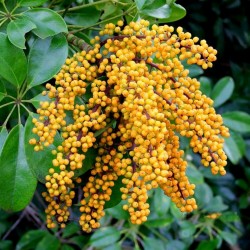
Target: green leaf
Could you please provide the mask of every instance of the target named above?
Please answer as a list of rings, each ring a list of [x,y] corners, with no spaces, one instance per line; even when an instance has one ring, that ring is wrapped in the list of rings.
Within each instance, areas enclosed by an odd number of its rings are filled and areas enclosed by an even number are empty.
[[[45,250],[43,249],[50,250],[56,250],[60,249],[60,242],[58,238],[54,235],[49,234],[45,236],[38,244],[35,249],[36,250]]]
[[[45,96],[41,94],[40,94],[36,96],[31,99],[30,100],[34,107],[37,109],[40,107],[40,102],[51,101],[51,98],[48,97],[48,95],[45,95]]]
[[[196,250],[212,250],[217,249],[218,239],[211,239],[209,240],[204,240],[200,242]]]
[[[167,196],[164,193],[162,189],[158,188],[154,191],[153,200],[154,210],[160,218],[166,215],[170,207],[171,201],[171,199]]]
[[[179,234],[180,238],[184,239],[185,238],[193,237],[194,232],[195,234],[196,229],[195,225],[192,223],[188,221],[184,221],[180,222],[180,229]]]
[[[16,86],[21,86],[26,76],[27,66],[27,62],[26,57],[23,51],[12,44],[10,42],[8,39],[6,34],[0,33],[0,66],[1,64],[0,71],[0,76],[1,76],[9,82]]]
[[[195,197],[197,201],[199,207],[203,208],[205,205],[210,203],[213,197],[212,191],[210,187],[205,183],[200,184],[196,185],[195,192]]]
[[[29,168],[25,155],[24,148],[24,129],[22,125],[18,125],[13,128],[9,134],[3,147],[2,153],[0,157],[0,169],[1,173],[0,178],[0,207],[6,210],[15,211],[19,211],[26,207],[30,201],[33,196],[37,183],[36,179]]]
[[[167,216],[161,218],[149,219],[144,223],[145,225],[146,226],[150,228],[153,227],[151,228],[157,227],[155,228],[166,227],[172,224],[173,220],[173,217],[169,215],[165,215]]]
[[[122,246],[121,248],[121,243],[120,245],[118,241],[117,243],[115,243],[106,247],[102,248],[102,250],[123,250]]]
[[[150,237],[146,237],[143,241],[144,250],[149,250],[156,249],[156,245],[157,246],[157,250],[165,250],[165,246],[163,241],[161,240]]]
[[[44,230],[30,230],[22,236],[20,240],[18,242],[16,246],[16,250],[30,250],[35,249],[36,246],[39,242],[48,232]]]
[[[24,16],[21,17],[21,18],[13,20],[8,24],[7,29],[7,34],[10,41],[13,44],[17,47],[21,49],[25,49],[26,48],[25,43],[26,42],[25,38],[25,34],[36,27],[36,25],[26,17]]]
[[[76,248],[74,248],[69,245],[64,244],[64,245],[61,246],[60,250],[73,250]]]
[[[1,81],[1,78],[0,81],[0,103],[3,98],[4,100],[4,98],[6,94],[6,90],[4,85]]]
[[[190,182],[195,184],[195,185],[204,183],[204,179],[202,174],[201,173],[196,167],[195,165],[194,165],[190,162],[188,162],[188,166],[186,170],[186,175],[187,175]]]
[[[183,219],[184,217],[184,213],[181,212],[179,208],[174,204],[176,203],[171,202],[170,206],[170,210],[171,214],[175,217],[173,218],[179,219]]]
[[[210,203],[206,205],[205,210],[210,213],[216,212],[220,212],[225,210],[229,207],[228,206],[224,204],[221,196],[216,196],[211,199]]]
[[[70,242],[71,242],[76,245],[81,249],[86,245],[90,237],[89,236],[91,235],[87,234],[89,235],[83,235],[75,236],[70,238]]]
[[[77,225],[77,224],[73,222],[68,224],[67,225],[63,231],[62,237],[65,238],[69,237],[77,233],[80,229],[79,225]]]
[[[184,16],[185,18],[186,12],[185,8],[178,4],[174,3],[170,5],[170,11],[171,9],[170,16],[160,21],[163,22],[172,22],[182,19]]]
[[[58,134],[55,138],[54,144],[50,145],[49,147],[45,147],[42,151],[38,151],[38,152],[34,151],[34,146],[29,144],[29,140],[33,138],[39,139],[38,138],[38,136],[32,133],[32,130],[34,126],[33,122],[32,124],[32,116],[36,117],[38,116],[34,115],[33,115],[29,116],[26,122],[25,129],[25,150],[26,158],[30,168],[31,169],[33,173],[40,182],[45,183],[45,176],[48,174],[49,168],[53,167],[52,166],[52,160],[54,159],[54,155],[52,155],[51,151],[55,149],[61,143],[61,139],[59,135]]]
[[[247,191],[248,189],[248,184],[245,180],[241,179],[237,179],[235,182],[236,185],[240,187],[244,190]]]
[[[93,25],[99,20],[101,14],[101,10],[99,10],[94,7],[90,6],[91,7],[87,7],[80,10],[69,12],[67,13],[65,17],[64,17],[66,22],[70,24],[83,26],[86,27]]]
[[[249,205],[249,198],[247,194],[244,194],[240,196],[239,203],[239,208],[242,209],[246,209]]]
[[[227,101],[231,96],[233,92],[234,88],[234,80],[230,77],[224,77],[218,81],[214,87],[211,94],[211,97],[214,101],[214,107],[217,107],[221,105]]]
[[[19,0],[17,1],[20,6],[32,7],[39,6],[48,1],[46,0]]]
[[[223,120],[225,125],[231,129],[237,132],[242,133],[250,133],[250,116],[248,113],[241,111],[231,111],[233,112],[229,112],[222,114]]]
[[[212,88],[212,83],[211,79],[207,77],[202,76],[199,78],[200,84],[200,91],[207,96],[210,96]]]
[[[138,10],[141,10],[146,2],[146,0],[135,0],[136,5]]]
[[[246,150],[246,147],[245,142],[241,135],[235,132],[231,131],[230,132],[230,137],[223,139],[225,140],[224,145],[224,149],[226,154],[230,160],[233,164],[237,164],[244,155]]]
[[[97,155],[97,150],[93,148],[89,148],[87,152],[85,154],[85,158],[83,162],[83,165],[81,169],[76,169],[75,172],[74,176],[76,177],[80,176],[85,173],[92,168],[93,168],[95,161],[95,159]]]
[[[234,233],[229,232],[225,231],[220,231],[219,233],[222,238],[229,244],[231,245],[235,245],[237,242],[237,235]]]
[[[185,244],[183,244],[185,243],[179,240],[171,240],[164,246],[166,246],[165,249],[168,250],[186,250],[187,248]]]
[[[50,9],[46,8],[35,8],[25,12],[25,14],[24,15],[28,17],[35,24],[37,28],[32,30],[32,32],[42,39],[46,38],[50,36],[53,36],[62,32],[68,33],[66,32],[68,32],[66,23],[62,17],[54,11]],[[58,58],[56,57],[50,57],[53,58]]]
[[[6,127],[2,127],[1,131],[0,132],[0,156],[3,148],[3,146],[8,136],[8,129],[7,131]]]
[[[223,212],[221,216],[218,218],[222,221],[226,223],[228,223],[240,221],[240,217],[239,216],[236,212],[226,211],[227,212]]]
[[[183,60],[185,61],[182,61],[182,63],[184,67],[184,68],[189,70],[189,77],[193,78],[198,76],[204,73],[204,70],[200,67],[197,65],[193,64],[189,64],[188,65],[187,60]]]
[[[32,87],[44,83],[50,79],[58,72],[65,61],[67,57],[68,53],[68,48],[66,38],[61,34],[52,37],[44,39],[37,39],[33,44],[30,51],[28,58],[28,72],[27,81],[29,86]]]
[[[122,193],[121,193],[120,189],[123,185],[122,182],[122,178],[120,177],[115,181],[115,185],[112,188],[112,193],[109,201],[106,202],[104,207],[105,209],[108,208],[113,207],[115,206],[121,202],[121,197]]]
[[[3,250],[12,250],[13,248],[13,242],[10,240],[0,240],[0,249]]]
[[[90,239],[89,243],[90,243],[92,247],[97,247],[102,248],[108,246],[115,243],[120,238],[120,234],[118,230],[116,228],[112,227],[103,227],[94,232]]]
[[[160,7],[155,9],[151,8],[146,9],[146,8],[141,10],[140,13],[141,14],[156,18],[162,19],[167,18],[170,16],[171,11],[169,5],[166,4]]]
[[[111,207],[112,208],[105,209],[106,213],[110,215],[114,218],[121,220],[123,219],[125,220],[129,219],[129,213],[123,209],[123,204],[124,206],[125,201],[123,201],[121,202],[115,206]]]

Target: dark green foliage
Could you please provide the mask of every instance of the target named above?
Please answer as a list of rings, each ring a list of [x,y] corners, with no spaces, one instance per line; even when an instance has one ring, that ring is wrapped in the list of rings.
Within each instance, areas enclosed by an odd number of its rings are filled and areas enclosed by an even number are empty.
[[[250,221],[248,216],[250,191],[249,187],[250,177],[250,87],[249,54],[250,37],[247,1],[234,0],[218,1],[129,0],[115,1],[102,0],[98,1],[79,0],[75,1],[57,0],[0,0],[0,208],[5,210],[0,210],[0,250],[12,249],[23,250],[36,249],[61,250],[82,249],[111,250],[122,249],[166,249],[173,250],[195,249],[200,250],[231,249],[235,246],[245,250],[250,249]],[[45,206],[41,193],[45,190],[44,183],[52,158],[51,149],[55,149],[61,139],[59,133],[53,145],[44,151],[36,153],[28,142],[33,137],[31,120],[40,102],[46,98],[41,94],[47,81],[54,82],[53,77],[61,67],[67,57],[80,49],[67,41],[64,33],[71,32],[88,43],[92,37],[96,35],[98,29],[107,23],[123,19],[126,23],[139,18],[147,19],[153,23],[169,23],[175,27],[179,26],[206,41],[218,50],[218,59],[213,68],[205,72],[199,66],[188,66],[191,77],[195,77],[200,81],[202,92],[213,99],[215,108],[222,116],[225,123],[230,129],[231,136],[225,140],[225,151],[229,158],[226,176],[213,176],[208,169],[200,167],[200,158],[191,152],[186,141],[182,140],[182,147],[185,151],[185,158],[188,162],[187,175],[196,186],[196,198],[200,209],[190,214],[182,214],[162,191],[157,189],[149,194],[151,211],[148,221],[140,226],[130,224],[127,213],[122,208],[123,202],[120,197],[121,179],[117,182],[110,200],[105,207],[106,216],[101,221],[103,226],[90,235],[82,232],[78,224],[79,215],[78,206],[72,207],[73,215],[70,222],[64,230],[48,230],[44,224],[45,218],[44,212]],[[79,170],[77,174],[85,183],[97,152],[91,149],[87,153],[84,169]],[[208,218],[210,213],[222,213],[217,219]],[[96,132],[96,137],[116,122],[111,121],[103,131]],[[79,186],[79,197],[83,194]],[[88,92],[84,98],[89,99]]]

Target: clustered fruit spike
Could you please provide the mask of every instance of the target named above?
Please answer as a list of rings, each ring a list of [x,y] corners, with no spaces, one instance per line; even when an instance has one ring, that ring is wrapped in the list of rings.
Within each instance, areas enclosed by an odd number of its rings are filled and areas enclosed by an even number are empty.
[[[37,152],[52,143],[58,130],[64,141],[52,152],[55,156],[46,179],[47,192],[42,193],[49,205],[46,210],[48,228],[54,228],[58,222],[63,228],[70,216],[70,208],[75,197],[75,183],[81,183],[81,179],[75,175],[75,171],[85,167],[84,160],[89,149],[94,147],[98,152],[89,179],[83,189],[83,197],[81,201],[79,222],[83,230],[87,232],[100,227],[100,220],[104,215],[105,203],[110,200],[112,189],[118,178],[122,178],[121,198],[127,201],[123,208],[129,212],[132,224],[140,224],[146,221],[150,211],[147,192],[153,188],[160,187],[182,212],[191,212],[198,207],[193,196],[195,185],[190,183],[186,174],[187,163],[183,158],[184,151],[180,150],[179,135],[190,138],[190,145],[195,153],[200,153],[203,166],[210,166],[212,173],[224,175],[227,158],[223,150],[223,137],[229,137],[229,129],[223,125],[222,117],[213,108],[213,101],[199,90],[200,84],[197,79],[189,77],[189,71],[183,67],[183,59],[189,64],[196,64],[207,70],[216,59],[216,50],[207,44],[205,40],[200,40],[179,27],[175,31],[172,26],[165,25],[161,26],[155,25],[150,26],[148,21],[142,20],[124,26],[123,21],[118,21],[117,25],[110,23],[95,37],[91,41],[93,48],[76,53],[72,58],[68,58],[55,78],[55,86],[47,82],[45,94],[51,100],[42,102],[38,110],[39,118],[33,120],[34,125],[33,132],[39,136],[30,140]]]

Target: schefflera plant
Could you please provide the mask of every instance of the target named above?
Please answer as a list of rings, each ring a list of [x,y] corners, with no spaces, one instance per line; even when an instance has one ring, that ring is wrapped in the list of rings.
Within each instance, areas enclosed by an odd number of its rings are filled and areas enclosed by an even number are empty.
[[[85,163],[92,154],[93,163],[89,172],[88,181],[83,184],[83,195],[79,209],[81,213],[79,221],[83,231],[90,232],[100,226],[100,220],[104,215],[105,204],[110,201],[112,190],[117,182],[121,182],[121,198],[127,201],[122,208],[129,212],[132,224],[140,224],[146,221],[150,211],[148,201],[148,190],[160,187],[182,212],[191,212],[198,208],[194,196],[195,185],[190,183],[186,173],[187,162],[183,158],[184,151],[180,150],[179,135],[190,138],[190,144],[194,152],[201,154],[201,163],[206,167],[210,166],[213,174],[226,175],[227,156],[223,150],[224,137],[229,137],[229,129],[224,126],[222,117],[214,111],[213,100],[200,92],[200,84],[198,80],[189,76],[189,71],[184,67],[183,60],[190,64],[196,64],[205,69],[212,67],[217,51],[202,40],[185,31],[180,26],[175,31],[172,26],[164,25],[150,25],[146,19],[124,25],[123,21],[118,21],[117,25],[110,23],[92,40],[92,46],[68,58],[55,78],[55,84],[48,83],[43,94],[49,100],[41,102],[37,112],[40,116],[32,120],[34,127],[32,131],[36,136],[29,141],[36,151],[42,150],[52,144],[57,133],[61,134],[63,140],[52,152],[54,157],[45,182],[47,190],[43,195],[48,204],[46,211],[48,228],[54,228],[58,224],[63,228],[70,217],[70,208],[75,201],[76,192],[74,188],[82,182],[80,175],[88,170]]]

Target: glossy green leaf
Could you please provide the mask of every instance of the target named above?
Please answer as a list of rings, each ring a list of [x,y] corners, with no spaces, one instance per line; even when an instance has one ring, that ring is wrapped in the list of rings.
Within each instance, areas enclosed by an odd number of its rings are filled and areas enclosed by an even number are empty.
[[[25,49],[26,48],[25,43],[26,42],[25,35],[27,33],[31,30],[37,27],[36,26],[36,25],[26,17],[25,16],[21,16],[23,17],[11,21],[8,25],[7,28],[7,34],[10,41],[13,44],[17,47],[21,49]]]
[[[248,113],[241,111],[231,111],[233,112],[229,112],[222,114],[223,120],[225,125],[231,129],[237,132],[242,133],[250,133],[250,116]]]
[[[4,85],[1,81],[1,78],[0,80],[0,102],[3,98],[4,100],[4,98],[6,94],[6,90]]]
[[[36,179],[29,168],[25,155],[24,146],[24,128],[22,125],[18,125],[13,128],[9,134],[3,147],[1,156],[0,157],[0,173],[1,171],[0,180],[0,207],[6,210],[15,211],[19,211],[26,207],[30,201],[33,196],[37,183]]]
[[[196,185],[195,193],[195,197],[197,201],[199,207],[202,208],[207,204],[210,203],[213,197],[212,191],[210,187],[205,183],[200,184]]]
[[[124,250],[121,246],[121,244],[117,242],[113,244],[106,247],[102,248],[102,250]]]
[[[210,203],[206,205],[205,210],[210,213],[219,212],[226,210],[228,207],[228,206],[224,204],[221,196],[216,196],[211,199]]]
[[[110,215],[114,218],[121,220],[123,219],[125,220],[129,219],[129,213],[123,209],[123,205],[125,204],[125,201],[123,201],[121,202],[115,206],[111,207],[112,208],[105,209],[106,213]]]
[[[204,240],[200,242],[196,250],[213,250],[217,249],[218,239],[211,239],[209,240]]]
[[[212,83],[211,79],[207,77],[202,76],[199,78],[200,84],[200,91],[204,94],[209,97],[211,94],[212,87]]]
[[[103,6],[101,10],[103,10],[103,14],[101,15],[100,19],[104,20],[112,16],[116,15],[116,13],[118,10],[122,11],[120,8],[119,10],[119,6],[115,5],[111,2],[106,3],[104,6]]]
[[[185,59],[182,63],[184,67],[184,68],[189,70],[189,77],[194,78],[192,77],[196,77],[204,73],[204,70],[200,67],[198,65],[192,64],[188,64],[186,60]]]
[[[167,196],[164,193],[162,189],[158,188],[157,188],[154,193],[153,198],[153,202],[154,210],[160,218],[166,215],[170,207],[171,201],[171,199]]]
[[[33,117],[29,116],[26,122],[25,129],[25,150],[26,158],[30,168],[31,169],[33,173],[40,182],[45,183],[45,176],[48,174],[49,168],[53,167],[52,166],[52,160],[54,159],[54,155],[52,155],[51,151],[55,149],[61,143],[61,139],[59,135],[58,134],[55,138],[54,144],[50,145],[49,147],[45,147],[42,151],[38,151],[38,152],[34,151],[34,146],[29,144],[29,140],[33,138],[39,139],[38,138],[38,136],[32,133],[32,128],[33,130],[34,125],[32,122],[32,118]],[[32,115],[36,118],[38,116]]]
[[[0,249],[3,250],[13,250],[13,242],[10,240],[0,240]]]
[[[120,189],[123,185],[122,182],[122,178],[120,177],[115,181],[115,185],[112,188],[112,193],[109,201],[106,202],[104,207],[105,209],[108,208],[113,207],[115,206],[121,202],[121,197],[122,193],[121,193]]]
[[[241,179],[237,179],[235,182],[235,184],[241,188],[246,191],[248,190],[248,184],[245,180]]]
[[[224,212],[223,212],[221,216],[218,218],[222,221],[226,223],[233,222],[235,222],[240,221],[240,217],[239,216],[236,212],[226,211]]]
[[[39,6],[48,1],[49,0],[19,0],[17,1],[20,6],[32,7]]]
[[[44,237],[43,237],[41,241],[40,240],[35,249],[36,250],[59,250],[60,248],[60,242],[58,238],[54,235],[49,234]]]
[[[197,167],[190,162],[188,162],[188,166],[186,171],[186,175],[187,175],[190,182],[196,185],[199,184],[200,184],[204,183],[204,179],[202,174],[201,173],[197,168]]]
[[[23,235],[22,236],[20,240],[18,242],[16,246],[16,250],[30,250],[35,249],[36,246],[43,237],[48,234],[48,232],[44,230],[31,230],[29,231]]]
[[[83,165],[81,169],[76,169],[75,171],[75,175],[74,175],[75,177],[80,176],[85,173],[92,168],[93,168],[95,161],[95,159],[97,155],[97,150],[93,148],[89,148],[87,152],[85,154],[85,158],[83,162]]]
[[[183,219],[185,215],[184,214],[184,213],[180,211],[180,209],[174,204],[176,203],[171,202],[170,207],[170,211],[174,218],[179,219]]]
[[[7,131],[6,127],[2,127],[0,131],[0,156],[5,142],[8,136],[8,129]]]
[[[96,8],[91,6],[91,7],[84,8],[80,10],[69,12],[67,13],[65,17],[64,17],[67,23],[77,25],[83,26],[85,27],[90,26],[94,24],[98,21],[101,14],[101,10],[96,9]]]
[[[63,244],[60,249],[61,250],[73,250],[76,248],[73,248],[73,247],[69,245]]]
[[[165,246],[166,246],[165,249],[168,250],[186,250],[187,248],[187,247],[183,241],[177,240],[171,240],[167,242]]]
[[[211,97],[214,101],[214,107],[217,107],[221,105],[227,101],[231,96],[233,92],[234,88],[234,80],[230,77],[224,77],[218,81],[214,87],[211,94]]]
[[[26,76],[27,66],[27,62],[26,57],[23,51],[12,44],[8,39],[7,35],[2,33],[0,33],[0,66],[1,64],[0,71],[0,76],[1,76],[9,82],[16,86],[20,86],[23,82]]]
[[[148,1],[145,0],[135,0],[136,6],[138,10],[141,10],[146,2]]]
[[[62,34],[60,34],[53,37],[48,38],[44,39],[37,39],[33,44],[30,51],[28,58],[28,72],[27,81],[29,86],[32,87],[44,83],[50,79],[58,72],[65,61],[67,57],[68,53],[68,47],[66,39]]]
[[[76,245],[81,249],[86,245],[89,240],[90,236],[89,233],[87,236],[86,234],[84,235],[74,236],[70,238],[70,241],[75,245]]]
[[[156,249],[156,245],[157,246],[157,250],[165,250],[165,245],[163,241],[159,239],[157,239],[150,237],[146,237],[143,241],[143,246],[144,248],[143,249],[145,250],[149,250]]]
[[[32,32],[42,39],[64,32],[66,33],[68,32],[66,23],[62,17],[54,11],[50,9],[46,8],[35,8],[25,12],[25,14],[24,15],[28,17],[35,24],[37,28],[32,30]],[[58,58],[56,57],[50,57],[53,58]]]
[[[166,4],[158,8],[154,9],[152,8],[142,9],[140,13],[144,15],[152,17],[161,19],[168,18],[170,16],[171,10],[169,6],[169,5]]]
[[[171,4],[170,7],[171,13],[170,11],[170,16],[161,20],[161,22],[173,22],[181,19],[186,16],[186,9],[180,5],[175,3],[173,4]]]
[[[156,227],[154,228],[166,227],[172,224],[173,220],[173,217],[169,215],[165,215],[167,216],[161,218],[149,219],[144,223],[145,225],[146,226],[150,228],[152,227],[152,228]]]
[[[41,94],[40,94],[36,96],[31,99],[30,100],[34,107],[37,109],[40,107],[40,102],[49,101],[51,101],[51,98],[48,97],[48,95],[45,95],[45,96]]]
[[[92,247],[96,247],[101,248],[108,246],[115,243],[120,237],[120,233],[119,232],[116,228],[112,227],[103,227],[94,232],[90,239],[89,243],[90,243]]]
[[[237,164],[242,157],[244,156],[246,149],[245,141],[244,140],[241,135],[235,132],[231,131],[230,133],[230,137],[229,138],[225,138],[224,147],[225,152],[229,159],[233,164]]]
[[[219,233],[222,238],[229,244],[233,246],[234,245],[237,243],[237,234],[230,232],[224,231],[220,231]]]
[[[195,224],[189,221],[181,221],[180,224],[180,229],[179,234],[180,238],[184,239],[185,238],[193,237],[194,232],[195,234],[196,229]]]
[[[80,229],[79,224],[77,224],[73,222],[72,222],[68,224],[67,225],[63,231],[62,237],[65,238],[69,237],[75,234],[79,231],[80,231]]]

